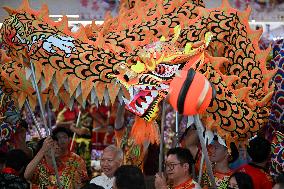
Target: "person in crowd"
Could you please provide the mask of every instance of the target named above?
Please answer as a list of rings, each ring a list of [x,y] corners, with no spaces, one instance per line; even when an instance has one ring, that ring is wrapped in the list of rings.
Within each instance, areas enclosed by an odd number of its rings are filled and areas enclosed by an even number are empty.
[[[74,133],[76,134],[74,139],[70,151],[74,152],[84,159],[86,163],[87,172],[90,177],[92,176],[91,159],[91,151],[92,141],[91,143],[92,133],[93,119],[89,112],[87,107],[90,107],[87,105],[86,109],[81,108],[81,107],[76,104],[71,111],[68,107],[61,105],[59,106],[59,110],[62,109],[62,110],[58,112],[57,117],[57,121],[56,119],[57,126],[60,126],[68,128]],[[81,112],[79,118],[79,112]],[[78,120],[78,124],[77,126],[77,122]]]
[[[271,145],[269,141],[264,138],[259,136],[256,136],[251,139],[247,148],[247,151],[252,160],[251,162],[242,166],[238,169],[239,172],[243,172],[251,176],[251,177],[253,181],[254,189],[271,189],[273,185],[273,181],[271,177],[268,172],[268,163],[270,159],[271,149]]]
[[[227,188],[228,189],[253,189],[254,187],[253,188],[253,183],[252,179],[248,174],[241,172],[236,172],[232,174],[229,180],[229,184]]]
[[[103,152],[100,163],[101,163],[102,175],[97,177],[93,178],[90,183],[94,183],[98,185],[102,186],[106,189],[111,189],[113,186],[114,177],[114,173],[118,167],[122,164],[123,158],[123,151],[119,148],[113,145],[109,145],[111,146],[106,147]]]
[[[141,170],[137,166],[133,165],[122,165],[115,171],[114,176],[115,177],[113,187],[115,189],[146,189],[146,186],[144,176]]]
[[[197,160],[198,156],[200,155],[200,151],[199,144],[200,144],[198,136],[197,131],[195,124],[191,124],[190,126],[186,128],[184,132],[180,138],[180,142],[182,147],[189,149],[191,153],[195,160]]]
[[[26,153],[29,159],[32,159],[33,157],[33,153],[34,149],[33,149],[27,145],[26,140],[26,134],[28,130],[28,126],[27,122],[23,119],[19,119],[21,120],[18,120],[15,126],[16,126],[16,132],[12,135],[10,139],[1,143],[0,150],[0,152],[6,153],[11,150],[14,149],[20,149]]]
[[[104,187],[97,185],[93,183],[88,183],[81,188],[82,189],[104,189]]]
[[[213,172],[215,180],[216,187],[219,189],[227,188],[227,187],[229,183],[229,179],[233,172],[229,167],[229,162],[233,162],[237,159],[239,154],[238,153],[237,147],[232,142],[230,146],[231,153],[229,153],[228,148],[227,148],[225,143],[219,136],[215,135],[213,139],[213,142],[209,145],[208,149],[209,153],[209,158],[213,165]],[[203,188],[210,188],[212,185],[208,176],[207,172],[204,172],[202,176],[202,184]]]
[[[14,145],[15,149],[20,149],[24,151],[27,155],[29,159],[32,159],[34,154],[34,149],[28,146],[27,147],[26,140],[26,134],[28,130],[28,124],[25,120],[21,119],[22,120],[19,120],[16,132],[14,136]]]
[[[281,174],[276,178],[275,183],[276,183],[273,187],[273,189],[283,189],[284,187],[284,173]]]
[[[88,179],[85,163],[83,159],[74,153],[69,151],[69,144],[71,139],[72,133],[69,129],[62,127],[56,127],[52,133],[52,137],[47,137],[44,141],[42,146],[34,158],[28,165],[25,172],[24,177],[32,183],[33,188],[45,188],[45,187],[57,189],[59,184],[64,188],[79,188],[83,186]],[[50,148],[54,151],[58,172],[60,179],[60,183],[57,182],[55,173],[52,162],[51,152]]]
[[[182,147],[189,149],[194,158],[195,162],[196,162],[194,168],[192,172],[193,178],[196,178],[199,171],[199,167],[200,163],[199,162],[201,158],[201,151],[199,139],[197,132],[197,130],[195,124],[191,124],[190,126],[186,128],[179,141]]]
[[[19,149],[16,149],[9,151],[6,156],[6,159],[4,167],[1,172],[0,175],[0,188],[3,189],[29,189],[29,185],[26,180],[22,177],[22,174],[28,162],[28,157],[25,152]]]
[[[166,175],[160,174],[157,173],[155,177],[155,187],[161,189],[167,189],[169,184],[173,189],[200,189],[201,187],[192,179],[191,172],[191,168],[194,163],[194,160],[189,150],[184,148],[178,147],[174,148],[173,148],[168,151],[165,163],[165,169]],[[167,181],[166,179],[167,176]]]

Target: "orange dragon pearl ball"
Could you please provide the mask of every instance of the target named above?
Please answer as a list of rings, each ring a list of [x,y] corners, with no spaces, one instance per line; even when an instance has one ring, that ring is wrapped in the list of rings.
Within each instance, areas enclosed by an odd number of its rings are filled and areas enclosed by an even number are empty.
[[[191,68],[189,71],[181,71],[180,74],[173,79],[170,84],[169,97],[169,102],[173,107],[177,111],[181,114],[185,115],[189,115],[204,114],[209,105],[212,99],[215,98],[216,93],[214,88],[210,82],[209,82],[205,76]]]

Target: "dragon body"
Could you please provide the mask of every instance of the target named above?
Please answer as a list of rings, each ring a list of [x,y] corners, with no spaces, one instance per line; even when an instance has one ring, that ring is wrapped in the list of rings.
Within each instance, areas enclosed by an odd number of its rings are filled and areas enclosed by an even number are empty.
[[[98,26],[94,23],[86,27],[81,27],[77,33],[72,33],[68,28],[67,18],[63,17],[62,22],[55,22],[49,19],[47,6],[43,6],[41,10],[37,11],[31,9],[26,0],[24,0],[22,6],[16,10],[5,8],[10,15],[4,22],[1,31],[2,38],[7,54],[12,59],[4,63],[8,65],[2,71],[2,76],[6,74],[4,78],[10,80],[9,85],[12,89],[12,96],[22,95],[17,99],[20,107],[27,97],[31,102],[35,102],[34,90],[25,88],[23,84],[31,77],[30,61],[34,67],[36,74],[36,82],[40,86],[44,103],[48,98],[56,107],[62,101],[71,106],[75,100],[84,106],[88,102],[93,104],[105,101],[115,102],[116,98],[125,101],[127,109],[137,115],[136,122],[132,128],[131,135],[135,144],[141,144],[146,141],[158,142],[157,124],[154,123],[159,111],[159,103],[168,96],[169,84],[179,70],[186,70],[193,68],[206,76],[216,90],[216,97],[201,118],[206,128],[214,130],[228,142],[245,139],[258,131],[266,121],[269,115],[270,101],[274,88],[268,84],[275,71],[266,69],[266,58],[270,49],[263,51],[259,49],[258,43],[262,30],[254,31],[250,29],[248,22],[250,8],[242,12],[234,9],[224,0],[221,8],[211,9],[205,9],[202,1],[173,0],[157,1],[134,1],[122,3],[119,15],[114,18],[107,18],[102,26]],[[15,83],[17,74],[12,72],[21,73],[27,77],[22,79],[20,83]],[[13,68],[9,76],[6,68],[13,64]]]

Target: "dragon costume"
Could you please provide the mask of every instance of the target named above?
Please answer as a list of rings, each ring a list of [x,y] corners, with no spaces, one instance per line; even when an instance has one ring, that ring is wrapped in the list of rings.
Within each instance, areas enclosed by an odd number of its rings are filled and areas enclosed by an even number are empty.
[[[201,118],[206,128],[214,130],[228,142],[243,139],[258,131],[266,121],[269,114],[270,99],[273,93],[273,86],[269,86],[269,82],[276,71],[266,69],[266,57],[271,49],[260,51],[258,41],[262,31],[254,31],[250,29],[248,22],[250,9],[241,12],[232,8],[225,0],[220,8],[212,9],[205,9],[202,0],[169,0],[125,1],[121,6],[119,14],[116,18],[107,17],[103,25],[98,26],[94,23],[86,27],[82,26],[77,33],[73,33],[69,30],[66,16],[59,22],[54,22],[49,18],[47,6],[43,6],[41,10],[35,11],[29,7],[28,2],[24,0],[22,6],[16,10],[5,7],[10,16],[5,20],[1,29],[1,33],[7,55],[11,57],[11,61],[5,64],[13,65],[13,72],[17,72],[29,79],[31,75],[30,61],[34,67],[36,74],[36,82],[40,86],[44,103],[48,98],[56,107],[60,100],[71,106],[75,99],[84,106],[87,101],[91,103],[100,103],[104,100],[114,103],[117,98],[125,101],[127,109],[137,115],[129,137],[133,139],[132,144],[145,144],[145,141],[154,143],[159,141],[157,125],[154,120],[158,115],[160,102],[167,97],[170,81],[174,78],[177,71],[192,68],[204,74],[213,85],[217,94],[207,111]],[[23,82],[15,83],[16,73],[9,73],[8,81],[16,94],[20,107],[27,97],[30,102],[35,102],[33,89],[27,91]],[[2,74],[8,74],[8,70],[2,70]]]
[[[15,99],[11,97],[11,95],[13,90],[9,85],[5,84],[7,81],[4,77],[0,76],[0,104],[0,112],[1,116],[0,127],[0,145],[4,142],[10,139],[11,136],[15,133],[17,126],[17,122],[19,121],[20,117],[19,109],[14,101]],[[0,62],[6,62],[6,61],[10,62],[10,59],[3,54],[1,54]],[[0,69],[4,69],[3,67]]]

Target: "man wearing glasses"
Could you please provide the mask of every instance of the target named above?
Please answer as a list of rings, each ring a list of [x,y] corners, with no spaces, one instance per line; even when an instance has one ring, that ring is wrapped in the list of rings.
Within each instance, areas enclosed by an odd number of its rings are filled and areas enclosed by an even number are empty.
[[[104,149],[100,163],[101,165],[102,175],[94,178],[89,182],[92,183],[93,183],[103,187],[106,189],[112,189],[113,185],[114,177],[114,173],[118,167],[122,164],[123,158],[123,153],[121,149],[113,145],[110,145]]]
[[[162,175],[156,174],[155,183],[155,187],[161,189],[166,189],[170,188],[175,189],[201,189],[201,188],[198,183],[197,183],[192,179],[191,172],[191,168],[194,163],[193,157],[188,149],[177,147],[178,148],[173,148],[168,151],[167,156],[165,163],[165,170],[166,176]]]

